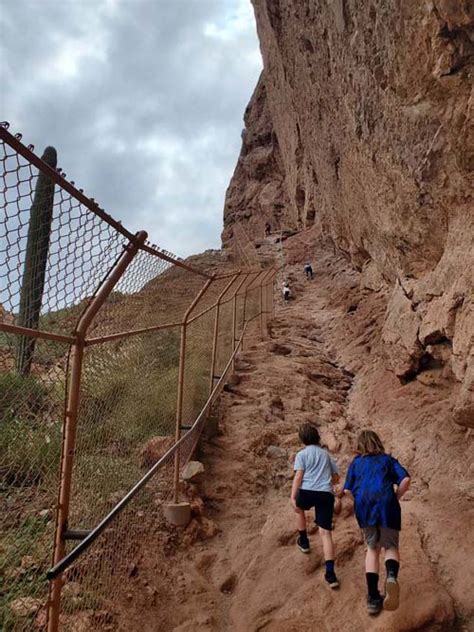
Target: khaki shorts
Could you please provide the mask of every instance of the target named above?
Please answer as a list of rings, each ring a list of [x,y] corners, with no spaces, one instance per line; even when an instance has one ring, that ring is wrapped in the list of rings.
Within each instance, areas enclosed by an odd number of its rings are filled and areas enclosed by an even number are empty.
[[[386,549],[392,548],[399,549],[399,532],[398,530],[385,527],[371,526],[362,529],[366,543],[369,549],[383,548]]]

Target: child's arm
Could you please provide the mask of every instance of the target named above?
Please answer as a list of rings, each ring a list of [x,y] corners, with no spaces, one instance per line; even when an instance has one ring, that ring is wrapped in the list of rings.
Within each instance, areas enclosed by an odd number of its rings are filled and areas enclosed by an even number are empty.
[[[353,498],[353,492],[352,492],[355,482],[354,465],[354,461],[352,461],[348,469],[345,482],[343,488],[343,494]]]
[[[398,486],[396,494],[399,501],[409,488],[411,480],[408,476],[404,478],[403,479]]]
[[[291,503],[295,511],[299,511],[296,504],[296,496],[302,482],[304,474],[304,470],[296,470],[295,475],[293,481],[291,495]]]

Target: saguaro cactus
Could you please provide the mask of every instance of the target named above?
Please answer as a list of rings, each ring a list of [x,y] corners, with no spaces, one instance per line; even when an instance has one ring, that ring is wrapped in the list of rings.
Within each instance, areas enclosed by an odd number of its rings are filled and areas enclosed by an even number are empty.
[[[20,297],[20,306],[18,318],[18,325],[34,329],[38,327],[44,287],[53,212],[54,188],[54,182],[47,176],[40,171],[37,179],[34,198],[30,213],[25,259]],[[16,361],[16,368],[18,373],[25,376],[29,374],[36,342],[36,338],[19,337]],[[57,153],[54,147],[46,147],[41,159],[52,168],[56,168],[57,162]]]

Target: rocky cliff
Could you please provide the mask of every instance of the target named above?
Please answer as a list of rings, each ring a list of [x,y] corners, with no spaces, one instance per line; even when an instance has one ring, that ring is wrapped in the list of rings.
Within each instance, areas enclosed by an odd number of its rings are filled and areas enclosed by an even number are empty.
[[[472,195],[474,160],[473,98],[472,83],[474,52],[474,4],[469,0],[427,0],[422,2],[334,0],[253,0],[265,70],[246,111],[242,150],[225,202],[223,245],[229,244],[236,222],[255,238],[262,239],[265,231],[302,230],[315,222],[360,273],[361,287],[389,292],[383,335],[389,364],[403,383],[412,379],[420,372],[439,367],[455,385],[453,417],[460,424],[474,426],[474,209]]]

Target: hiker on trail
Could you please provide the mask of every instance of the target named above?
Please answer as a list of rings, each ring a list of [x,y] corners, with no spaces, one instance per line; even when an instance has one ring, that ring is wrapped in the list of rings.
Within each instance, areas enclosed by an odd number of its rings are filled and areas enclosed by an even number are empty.
[[[284,300],[287,301],[289,301],[291,296],[291,292],[288,281],[286,280],[283,284],[282,292]]]
[[[306,263],[306,264],[304,267],[304,272],[305,274],[307,279],[313,279],[313,271],[312,267],[310,263]]]
[[[268,221],[265,225],[265,236],[269,236],[271,233],[271,225]]]
[[[295,459],[294,468],[295,474],[291,494],[291,503],[297,516],[297,528],[299,534],[297,538],[297,547],[304,553],[310,553],[310,545],[306,529],[306,520],[305,511],[315,508],[315,522],[318,526],[322,542],[325,562],[325,579],[330,588],[336,589],[339,585],[334,568],[335,554],[331,531],[332,527],[335,500],[332,486],[337,483],[339,478],[337,465],[327,451],[321,447],[318,429],[312,423],[305,423],[299,429],[299,438],[306,447],[298,452]]]
[[[344,486],[344,493],[349,493],[354,497],[356,518],[364,534],[367,546],[365,566],[368,591],[367,608],[369,614],[378,614],[382,607],[386,610],[397,610],[399,603],[398,573],[399,569],[399,534],[401,527],[401,511],[399,500],[409,488],[410,480],[407,470],[393,457],[385,452],[382,442],[374,431],[364,430],[359,435],[357,445],[358,456],[350,464]],[[385,597],[381,596],[378,588],[379,572],[379,559],[382,547],[385,552],[386,580],[385,585]]]

